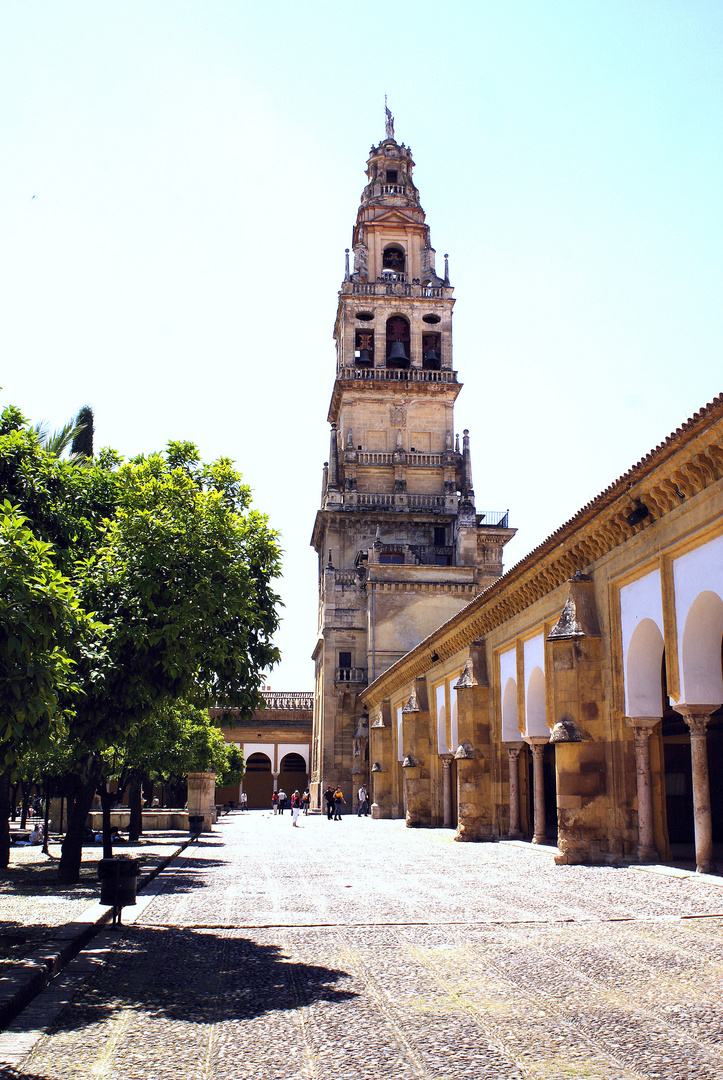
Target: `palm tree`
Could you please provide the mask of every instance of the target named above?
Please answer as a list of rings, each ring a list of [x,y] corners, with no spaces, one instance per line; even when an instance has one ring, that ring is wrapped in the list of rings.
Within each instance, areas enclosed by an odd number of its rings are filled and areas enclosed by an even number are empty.
[[[70,446],[69,461],[78,464],[93,456],[93,440],[94,420],[92,408],[86,405],[79,412],[76,418],[71,419],[59,429],[51,433],[44,422],[37,423],[33,428],[41,446],[49,453],[60,458]]]

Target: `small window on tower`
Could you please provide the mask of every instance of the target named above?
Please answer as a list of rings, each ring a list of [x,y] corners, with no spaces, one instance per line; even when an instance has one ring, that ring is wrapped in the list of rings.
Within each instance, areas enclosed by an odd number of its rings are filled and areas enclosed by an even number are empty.
[[[437,547],[446,546],[446,529],[443,527],[434,527],[434,545]]]
[[[396,184],[398,177],[398,170],[386,170],[386,182],[389,183]]]
[[[391,564],[398,565],[404,563],[404,558],[402,554],[392,553],[382,553],[380,556],[380,564]]]
[[[352,668],[352,656],[351,652],[339,652],[338,656],[339,658],[339,668],[348,669]]]

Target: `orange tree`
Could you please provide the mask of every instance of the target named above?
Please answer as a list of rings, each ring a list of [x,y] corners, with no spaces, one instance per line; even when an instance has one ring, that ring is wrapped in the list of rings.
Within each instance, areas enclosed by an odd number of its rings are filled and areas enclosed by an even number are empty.
[[[166,452],[139,457],[118,467],[118,504],[96,551],[74,567],[81,604],[103,623],[103,655],[97,658],[88,653],[77,660],[83,692],[74,709],[73,736],[83,751],[78,763],[80,787],[69,821],[58,871],[63,882],[78,880],[83,824],[103,774],[103,749],[118,743],[163,702],[182,698],[196,705],[233,704],[249,716],[259,706],[262,677],[279,658],[272,639],[278,624],[279,599],[270,585],[281,569],[277,540],[264,515],[250,509],[250,492],[227,458],[204,466],[191,443],[170,443]]]

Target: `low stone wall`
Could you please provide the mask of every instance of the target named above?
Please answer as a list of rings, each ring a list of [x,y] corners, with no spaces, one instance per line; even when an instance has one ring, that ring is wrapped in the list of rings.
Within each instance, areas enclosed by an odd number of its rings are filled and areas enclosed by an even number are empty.
[[[188,831],[188,811],[179,809],[163,809],[161,810],[143,810],[142,815],[142,824],[143,832],[164,831],[176,830],[181,831]],[[130,810],[123,807],[111,810],[111,827],[115,826],[122,830],[127,830],[130,822]],[[103,821],[102,811],[96,809],[88,814],[87,825],[97,832],[102,831]]]

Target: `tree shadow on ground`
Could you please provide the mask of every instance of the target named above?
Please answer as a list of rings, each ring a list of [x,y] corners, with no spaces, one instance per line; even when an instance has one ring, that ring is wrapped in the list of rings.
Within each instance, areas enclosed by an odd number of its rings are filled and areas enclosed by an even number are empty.
[[[337,1002],[357,998],[357,992],[339,987],[339,983],[352,977],[344,970],[292,961],[277,944],[262,944],[234,930],[220,932],[179,928],[163,929],[134,926],[127,929],[113,952],[53,1025],[51,1033],[68,1032],[113,1019],[121,1008],[135,1008],[150,1018],[163,1017],[177,1021],[206,1024],[252,1019],[270,1011],[296,1009],[320,1001]]]

